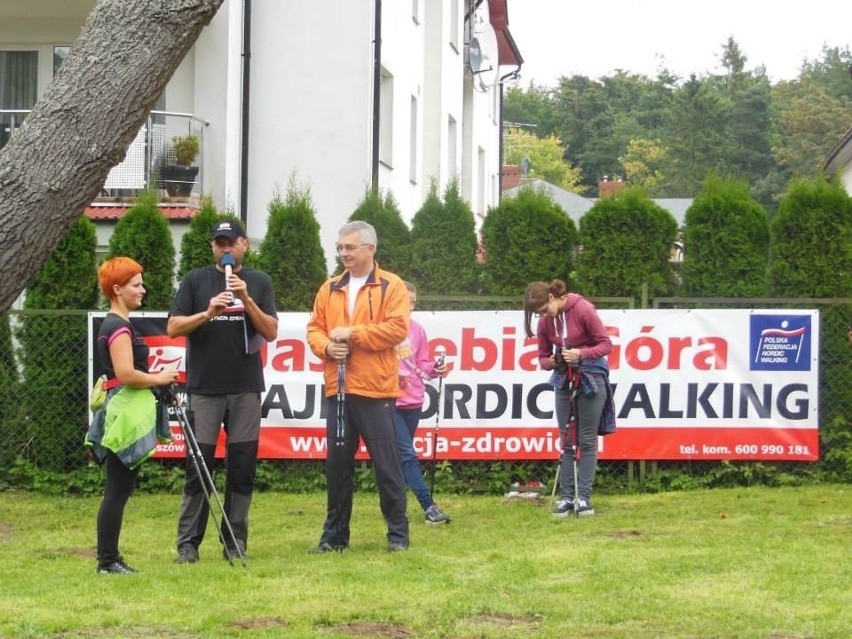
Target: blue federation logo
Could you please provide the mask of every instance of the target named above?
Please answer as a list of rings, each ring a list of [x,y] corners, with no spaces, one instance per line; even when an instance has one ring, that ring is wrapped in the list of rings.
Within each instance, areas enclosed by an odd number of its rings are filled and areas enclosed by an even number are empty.
[[[765,315],[755,314],[750,316],[750,370],[761,371],[807,371],[811,369],[811,315]]]

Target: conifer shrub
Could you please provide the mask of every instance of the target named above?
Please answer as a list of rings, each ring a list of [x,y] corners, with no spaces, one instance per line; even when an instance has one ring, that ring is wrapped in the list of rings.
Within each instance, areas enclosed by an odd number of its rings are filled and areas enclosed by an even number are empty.
[[[467,203],[460,197],[458,181],[454,179],[446,186],[443,203],[437,193],[437,184],[433,181],[427,198],[412,220],[411,241],[411,267],[412,275],[421,294],[444,295],[457,295],[475,293],[479,286],[478,279],[479,271],[476,257],[477,241],[474,215]]]
[[[174,244],[168,223],[158,207],[155,194],[151,192],[146,192],[140,195],[121,220],[117,223],[110,241],[108,258],[120,256],[130,257],[139,263],[144,269],[143,277],[146,291],[142,310],[167,310],[171,305],[174,296],[175,254]]]
[[[696,197],[686,214],[684,234],[684,258],[681,270],[686,295],[695,296],[761,297],[766,295],[768,290],[767,277],[769,242],[769,222],[767,212],[751,195],[746,181],[711,177],[705,181],[702,191]]]
[[[186,232],[181,239],[181,253],[178,271],[178,280],[182,279],[188,272],[194,269],[212,265],[213,261],[213,255],[211,247],[212,231],[215,225],[221,218],[214,204],[210,198],[204,198],[200,211],[193,217]]]
[[[579,241],[582,248],[577,261],[578,290],[584,295],[597,297],[618,296],[641,298],[643,285],[647,283],[650,297],[671,295],[674,288],[674,273],[670,259],[677,232],[677,224],[672,215],[649,198],[640,189],[628,188],[614,196],[599,200],[580,220]]]
[[[519,300],[529,282],[539,280],[549,282],[557,277],[570,285],[577,231],[574,222],[553,200],[544,190],[525,187],[519,191],[516,197],[504,198],[496,208],[491,209],[481,228],[485,253],[482,281],[484,291],[489,294],[519,296]]]
[[[310,311],[317,291],[327,277],[326,264],[320,237],[320,230],[309,187],[298,185],[292,176],[284,197],[276,190],[268,206],[268,218],[266,235],[260,247],[258,256],[259,268],[272,277],[277,311]]]
[[[771,295],[791,298],[804,297],[852,298],[852,200],[840,184],[829,183],[821,178],[794,181],[782,201],[771,225],[770,272]],[[850,345],[846,335],[852,323],[852,304],[837,304],[822,309],[820,317],[820,434],[822,461],[821,467],[831,478],[841,481],[852,481],[852,419],[849,408],[852,404],[852,368],[849,364]]]
[[[23,428],[28,441],[33,443],[26,453],[38,466],[59,471],[66,471],[84,462],[86,456],[83,446],[89,393],[87,351],[88,330],[86,313],[71,315],[22,314],[18,331],[23,377],[18,396],[21,405],[15,414],[25,419],[12,427]],[[94,309],[98,299],[97,272],[95,263],[96,235],[94,223],[82,216],[71,228],[33,278],[25,293],[24,310]]]

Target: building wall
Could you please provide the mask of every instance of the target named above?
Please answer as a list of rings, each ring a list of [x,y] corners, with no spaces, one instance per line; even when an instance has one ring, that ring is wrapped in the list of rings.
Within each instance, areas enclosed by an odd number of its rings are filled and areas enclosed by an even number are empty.
[[[247,228],[255,249],[265,233],[269,202],[276,192],[284,193],[291,178],[310,188],[320,224],[329,270],[333,268],[336,233],[361,200],[371,181],[372,144],[374,7],[373,1],[282,2],[275,0],[252,1],[248,177]],[[459,177],[461,192],[478,214],[497,202],[496,178],[499,167],[499,123],[496,109],[498,87],[482,87],[465,68],[467,43],[474,32],[465,25],[464,16],[476,3],[472,0],[383,0],[382,5],[382,69],[389,88],[383,94],[382,112],[393,116],[381,139],[388,145],[382,152],[378,185],[395,196],[405,221],[410,222],[426,197],[433,179],[442,192],[451,179]],[[208,123],[203,132],[203,187],[219,208],[240,213],[243,0],[226,0],[175,73],[165,90],[165,110],[192,114]],[[27,45],[40,48],[44,91],[51,77],[53,44],[73,44],[95,0],[39,0],[38,15],[29,15],[26,0],[3,0],[16,4],[16,20],[0,20],[0,47]],[[477,28],[490,28],[486,1],[477,10]]]

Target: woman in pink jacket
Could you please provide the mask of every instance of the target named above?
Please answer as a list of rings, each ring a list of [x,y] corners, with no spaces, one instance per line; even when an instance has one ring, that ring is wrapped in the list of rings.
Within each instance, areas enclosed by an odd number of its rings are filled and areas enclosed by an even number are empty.
[[[434,502],[424,481],[421,469],[413,444],[413,438],[419,423],[425,396],[425,380],[437,378],[446,371],[446,364],[438,365],[428,358],[428,340],[422,325],[411,319],[408,337],[398,347],[399,361],[399,384],[402,395],[397,398],[394,413],[394,424],[403,473],[407,484],[414,493],[424,512],[424,516],[426,524],[440,524],[447,523],[451,520]],[[404,282],[409,294],[411,311],[414,310],[417,295],[415,286],[409,282]]]

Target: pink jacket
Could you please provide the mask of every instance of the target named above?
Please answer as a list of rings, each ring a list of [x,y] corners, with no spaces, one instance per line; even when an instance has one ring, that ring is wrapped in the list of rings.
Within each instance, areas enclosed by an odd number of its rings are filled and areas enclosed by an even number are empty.
[[[410,323],[409,336],[397,348],[397,353],[400,361],[399,368],[399,384],[402,394],[396,401],[396,407],[403,409],[418,408],[424,404],[425,386],[424,380],[433,379],[440,375],[433,370],[435,362],[429,359],[427,338],[424,328],[417,322],[412,319]]]

